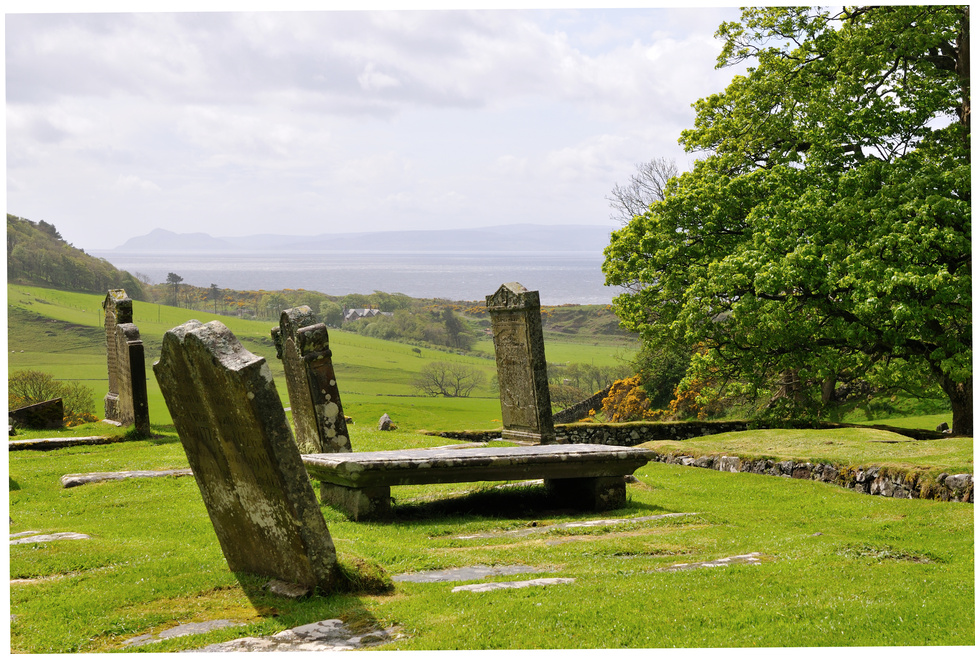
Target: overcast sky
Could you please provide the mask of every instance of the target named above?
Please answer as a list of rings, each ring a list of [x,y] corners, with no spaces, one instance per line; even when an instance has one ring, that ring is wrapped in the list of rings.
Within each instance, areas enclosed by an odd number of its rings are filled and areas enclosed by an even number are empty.
[[[723,89],[736,71],[714,67],[720,44],[713,36],[721,21],[738,19],[737,8],[689,8],[406,11],[6,14],[5,40],[7,212],[54,224],[69,243],[91,250],[112,248],[155,228],[233,236],[272,232],[295,235],[416,228],[475,227],[514,223],[615,225],[606,199],[615,183],[625,183],[639,162],[663,155],[686,169],[692,158],[676,144],[681,130],[693,126],[693,101]],[[203,1],[192,6],[218,9],[236,6]],[[37,4],[13,9],[37,11]]]

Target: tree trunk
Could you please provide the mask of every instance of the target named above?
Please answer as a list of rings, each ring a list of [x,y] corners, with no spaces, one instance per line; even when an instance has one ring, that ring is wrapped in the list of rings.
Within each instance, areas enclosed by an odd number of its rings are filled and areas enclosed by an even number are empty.
[[[942,388],[950,400],[953,415],[952,432],[957,435],[973,436],[972,375],[967,381],[957,382],[945,376],[941,376],[940,383]]]

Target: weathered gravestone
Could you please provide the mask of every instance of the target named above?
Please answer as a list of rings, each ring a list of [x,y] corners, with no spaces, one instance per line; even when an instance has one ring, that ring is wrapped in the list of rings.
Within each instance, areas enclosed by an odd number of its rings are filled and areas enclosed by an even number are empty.
[[[64,406],[62,397],[45,401],[21,407],[8,412],[8,422],[15,427],[46,430],[62,428],[64,424]]]
[[[138,328],[133,322],[132,301],[123,289],[109,290],[104,302],[109,391],[104,400],[105,418],[126,425],[135,424],[136,432],[146,435],[150,434],[144,351]]]
[[[517,282],[503,284],[495,294],[486,297],[486,304],[491,320],[504,428],[502,438],[506,440],[530,440],[545,444],[555,443],[555,439],[540,314],[540,304],[538,291],[529,291]]]
[[[334,546],[291,432],[266,359],[248,352],[225,326],[216,320],[204,325],[194,319],[165,333],[160,360],[153,367],[230,570],[280,580],[305,587],[331,589],[338,577]]]
[[[351,446],[329,347],[327,327],[318,321],[309,306],[302,306],[282,311],[279,327],[273,328],[272,334],[277,350],[277,356],[283,364],[297,444],[301,453],[351,452]]]

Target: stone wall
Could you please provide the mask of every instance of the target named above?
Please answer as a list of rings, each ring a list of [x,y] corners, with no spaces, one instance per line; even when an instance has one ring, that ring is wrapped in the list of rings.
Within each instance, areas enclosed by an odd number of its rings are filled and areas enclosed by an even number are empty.
[[[744,431],[750,426],[747,421],[686,421],[680,422],[633,423],[611,424],[586,423],[556,425],[556,433],[561,440],[570,443],[587,443],[623,446],[634,446],[645,442],[659,440],[682,440],[721,433]]]
[[[972,474],[941,474],[935,478],[924,477],[916,471],[823,463],[776,461],[769,459],[742,459],[736,456],[706,456],[696,457],[655,452],[655,461],[671,464],[706,468],[735,473],[750,473],[818,481],[833,484],[867,494],[898,498],[918,498],[974,503],[974,483]]]
[[[592,410],[601,410],[602,401],[608,396],[612,385],[596,393],[587,399],[565,409],[553,415],[554,423],[559,424],[572,423],[587,417]]]

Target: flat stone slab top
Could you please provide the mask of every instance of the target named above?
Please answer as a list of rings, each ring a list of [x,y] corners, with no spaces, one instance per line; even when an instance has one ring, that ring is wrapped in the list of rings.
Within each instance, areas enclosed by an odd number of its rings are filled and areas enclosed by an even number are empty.
[[[547,570],[524,565],[496,566],[491,567],[482,565],[476,565],[467,567],[438,570],[423,571],[392,576],[392,581],[416,583],[433,583],[474,580],[494,576],[498,576],[544,572]]]
[[[574,583],[575,578],[540,578],[531,580],[504,582],[493,582],[464,585],[453,588],[451,592],[486,592],[503,589],[517,589],[535,586],[545,586]]]
[[[123,480],[133,478],[145,478],[170,476],[176,477],[193,475],[191,468],[183,469],[159,470],[139,470],[116,472],[95,472],[84,474],[68,474],[61,477],[62,488],[69,488],[91,483]]]
[[[350,487],[361,487],[542,478],[549,479],[619,476],[630,474],[653,458],[653,452],[642,448],[584,444],[553,444],[529,446],[458,449],[415,449],[339,454],[311,454],[301,456],[308,472],[319,480]]]
[[[350,519],[359,520],[387,516],[390,512],[390,487],[398,485],[543,479],[550,494],[561,499],[567,505],[594,510],[607,510],[621,507],[626,499],[624,477],[654,458],[653,452],[643,448],[582,444],[550,444],[530,446],[459,449],[416,449],[355,453],[310,454],[301,456],[307,472],[321,483],[321,501],[340,508]]]

